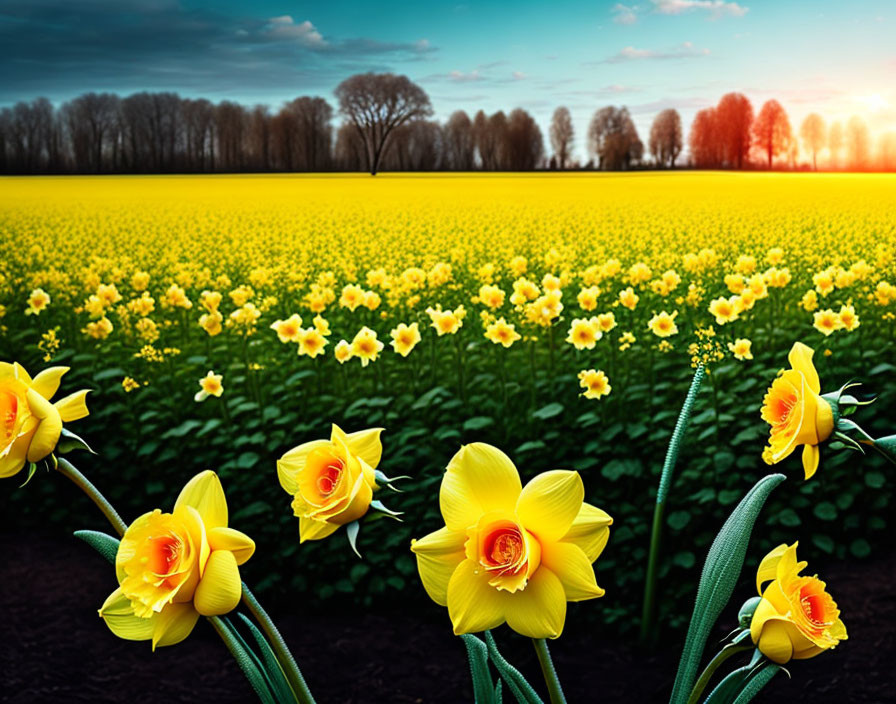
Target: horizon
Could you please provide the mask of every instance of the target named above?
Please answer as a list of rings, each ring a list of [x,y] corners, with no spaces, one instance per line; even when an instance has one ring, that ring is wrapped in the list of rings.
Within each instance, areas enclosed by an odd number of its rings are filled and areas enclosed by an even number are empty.
[[[320,95],[336,108],[333,88],[352,73],[387,71],[406,75],[425,89],[433,104],[434,118],[442,122],[455,110],[496,112],[520,107],[532,113],[541,128],[549,151],[548,129],[553,109],[565,104],[571,111],[576,133],[574,159],[587,162],[586,131],[593,112],[606,105],[626,105],[645,144],[653,117],[665,107],[679,110],[686,136],[695,113],[731,91],[744,92],[757,110],[765,100],[775,98],[785,107],[795,133],[807,113],[818,112],[828,123],[859,115],[869,125],[875,146],[883,134],[896,128],[896,93],[886,74],[896,69],[896,54],[888,39],[896,28],[896,9],[884,2],[866,2],[857,7],[834,2],[813,3],[811,10],[762,0],[742,3],[719,0],[650,0],[632,4],[567,2],[547,10],[531,2],[518,3],[511,12],[494,1],[480,5],[388,3],[386,10],[349,3],[258,2],[249,17],[236,2],[123,0],[89,0],[76,9],[57,0],[0,0],[0,34],[7,49],[0,61],[6,79],[0,87],[0,107],[46,95],[56,106],[85,92],[171,91],[187,96],[268,105],[274,110],[299,95]]]

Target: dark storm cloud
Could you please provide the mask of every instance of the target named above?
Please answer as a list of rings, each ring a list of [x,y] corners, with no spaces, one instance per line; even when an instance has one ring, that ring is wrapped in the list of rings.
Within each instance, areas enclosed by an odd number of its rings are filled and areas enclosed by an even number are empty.
[[[210,95],[251,96],[291,87],[295,92],[327,88],[336,80],[361,70],[390,70],[394,64],[425,60],[436,51],[427,41],[385,42],[370,38],[329,38],[308,21],[297,21],[289,16],[266,18],[237,17],[188,9],[173,0],[82,0],[72,3],[59,0],[0,0],[0,103],[36,96],[65,97],[90,90],[108,90],[122,93],[141,90],[172,90]]]

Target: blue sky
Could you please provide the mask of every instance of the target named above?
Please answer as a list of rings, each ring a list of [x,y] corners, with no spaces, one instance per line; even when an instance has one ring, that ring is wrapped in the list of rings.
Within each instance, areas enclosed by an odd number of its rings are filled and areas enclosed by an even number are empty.
[[[332,2],[167,0],[0,0],[0,105],[45,94],[57,103],[85,91],[173,90],[187,95],[273,105],[303,94],[321,95],[332,101],[332,88],[351,73],[371,70],[403,73],[424,86],[440,119],[457,110],[527,108],[545,128],[555,107],[565,105],[571,108],[578,134],[576,157],[584,157],[584,134],[593,111],[607,104],[628,105],[644,138],[655,113],[666,106],[679,109],[687,127],[696,110],[712,104],[727,90],[743,90],[757,107],[771,96],[781,101],[796,124],[811,110],[835,120],[862,113],[875,131],[896,128],[896,1],[846,2],[827,0],[630,0],[626,2]]]

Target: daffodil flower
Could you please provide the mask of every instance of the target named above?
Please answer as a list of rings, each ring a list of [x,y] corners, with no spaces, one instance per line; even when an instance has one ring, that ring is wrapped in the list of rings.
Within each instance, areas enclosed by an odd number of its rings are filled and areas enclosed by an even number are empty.
[[[447,607],[455,634],[473,633],[497,627],[505,622],[514,630],[531,638],[557,638],[563,630],[568,602],[602,597],[604,590],[597,585],[592,564],[605,548],[612,519],[604,511],[584,502],[584,487],[579,474],[573,471],[558,470],[541,473],[523,487],[515,465],[501,450],[481,442],[464,446],[450,462],[441,484],[440,505],[445,527],[412,543],[423,585],[434,602]]]

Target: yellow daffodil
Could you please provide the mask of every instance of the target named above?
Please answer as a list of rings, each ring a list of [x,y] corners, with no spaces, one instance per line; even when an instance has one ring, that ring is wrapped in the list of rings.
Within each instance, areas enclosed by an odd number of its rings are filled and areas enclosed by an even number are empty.
[[[588,287],[582,288],[577,297],[580,308],[586,311],[593,311],[597,306],[597,299],[600,294],[600,290],[598,286],[594,285]]]
[[[194,397],[197,402],[205,401],[209,396],[220,397],[223,393],[223,375],[217,374],[209,370],[206,376],[199,380],[199,384],[201,389]]]
[[[658,337],[665,338],[674,335],[678,333],[678,328],[675,322],[677,315],[677,310],[670,314],[663,311],[658,314],[654,314],[648,323],[648,327],[651,332]]]
[[[343,339],[334,347],[334,355],[337,361],[342,365],[352,357],[352,348],[350,343]]]
[[[610,333],[617,325],[615,314],[612,312],[607,312],[596,315],[596,324],[602,333]]]
[[[255,544],[249,537],[229,527],[227,502],[218,476],[208,469],[192,478],[177,497],[172,514],[157,509],[142,515],[129,526],[119,544],[115,564],[119,586],[106,600],[98,612],[114,635],[127,640],[151,640],[153,648],[177,644],[189,635],[200,615],[210,616],[228,613],[236,607],[241,597],[241,581],[238,567],[254,554]]]
[[[506,348],[510,347],[522,337],[516,331],[514,324],[507,323],[504,316],[486,325],[484,336],[490,341],[495,344],[499,344]]]
[[[366,326],[357,332],[351,343],[351,347],[352,357],[357,357],[364,368],[372,361],[376,361],[384,346],[383,342],[378,339],[376,332]]]
[[[781,371],[765,395],[760,415],[771,427],[769,445],[763,454],[763,459],[769,464],[776,464],[790,455],[798,445],[803,445],[802,462],[806,479],[810,478],[817,469],[820,457],[819,444],[829,438],[834,428],[833,412],[829,403],[820,396],[820,381],[812,360],[815,351],[798,341],[793,345],[788,358],[792,368]]]
[[[292,504],[294,515],[299,517],[300,541],[324,539],[341,526],[359,519],[368,511],[376,485],[375,472],[382,456],[381,427],[346,434],[334,423],[329,440],[316,440],[302,444],[284,454],[277,462],[278,478],[283,489],[293,497]]]
[[[568,601],[581,601],[602,596],[605,592],[597,585],[592,565],[606,545],[612,520],[605,512],[584,502],[584,486],[577,472],[558,470],[541,473],[523,488],[516,467],[504,453],[488,444],[476,443],[464,446],[451,460],[441,483],[440,508],[446,526],[412,543],[423,585],[434,602],[447,607],[455,634],[473,633],[497,627],[506,622],[515,631],[533,638],[557,638],[563,630]]]
[[[839,314],[840,324],[841,328],[849,332],[856,330],[860,324],[859,317],[856,313],[855,309],[853,305],[842,305]]]
[[[88,415],[86,403],[87,390],[78,391],[55,402],[50,402],[60,386],[62,376],[69,371],[69,367],[52,367],[44,370],[32,379],[23,367],[17,363],[0,362],[0,479],[16,475],[28,462],[37,462],[45,458],[54,451],[61,435],[63,424],[84,418]]]
[[[580,387],[585,390],[582,394],[585,398],[592,399],[600,399],[601,397],[609,395],[612,389],[607,376],[602,370],[588,369],[579,372],[578,377],[580,383]]]
[[[841,318],[832,308],[814,312],[813,321],[813,327],[827,337],[844,326]]]
[[[302,333],[302,319],[298,314],[294,314],[285,320],[277,320],[271,324],[270,328],[275,331],[281,343],[299,343]]]
[[[38,315],[50,304],[51,300],[50,296],[41,288],[37,288],[31,292],[28,298],[28,305],[25,311],[26,315]]]
[[[826,590],[826,584],[816,576],[810,577],[799,575],[808,563],[797,561],[796,553],[797,543],[789,546],[785,544],[779,545],[763,558],[757,572],[756,585],[761,599],[752,617],[750,631],[753,642],[762,653],[775,663],[784,664],[793,659],[808,659],[835,647],[848,636],[836,603]]]
[[[753,356],[751,350],[752,343],[749,339],[739,338],[732,343],[728,342],[728,349],[738,361],[752,360]]]
[[[493,310],[499,308],[504,304],[505,296],[505,292],[497,286],[487,284],[480,287],[478,295],[479,301],[484,305]]]
[[[571,344],[578,350],[589,349],[593,349],[597,341],[601,339],[602,333],[598,325],[596,317],[589,319],[574,319],[571,323],[566,340],[567,343]]]
[[[326,338],[314,327],[300,330],[298,339],[299,343],[298,354],[307,356],[313,359],[320,355],[324,354],[324,349],[328,342]]]
[[[219,335],[222,331],[223,315],[218,311],[217,310],[201,315],[200,317],[199,322],[200,327],[211,337]]]
[[[728,298],[722,297],[712,300],[709,305],[709,311],[715,318],[716,324],[723,325],[737,319],[739,312],[736,297],[733,296]]]
[[[392,339],[391,344],[395,352],[403,357],[407,357],[408,355],[421,340],[421,336],[418,323],[414,322],[409,325],[401,323],[389,333]]]

